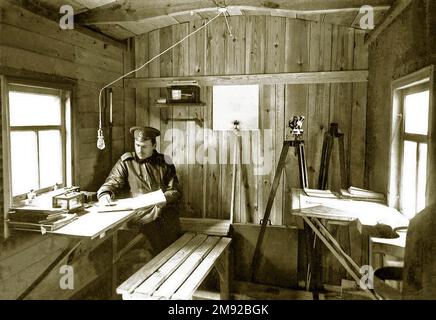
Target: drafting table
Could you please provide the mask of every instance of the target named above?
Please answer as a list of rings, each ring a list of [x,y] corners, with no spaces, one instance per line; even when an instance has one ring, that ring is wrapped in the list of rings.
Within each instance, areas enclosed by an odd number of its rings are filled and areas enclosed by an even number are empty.
[[[346,224],[355,221],[357,224],[359,232],[364,233],[371,228],[379,224],[385,224],[393,228],[395,228],[408,225],[408,219],[396,210],[383,204],[364,201],[358,201],[345,199],[309,197],[305,195],[302,190],[297,190],[293,199],[293,207],[292,214],[301,217],[336,258],[358,284],[362,276],[360,273],[360,266],[350,257],[327,229],[322,220],[335,223]],[[366,288],[365,290],[372,298],[376,299],[374,293]],[[390,241],[396,239],[384,239]]]

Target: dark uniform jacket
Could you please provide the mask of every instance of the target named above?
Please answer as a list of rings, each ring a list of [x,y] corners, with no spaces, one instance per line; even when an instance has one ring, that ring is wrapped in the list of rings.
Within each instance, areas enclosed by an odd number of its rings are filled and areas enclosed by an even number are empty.
[[[176,174],[176,170],[170,159],[154,150],[153,155],[147,159],[141,160],[137,157],[135,152],[128,152],[122,155],[111,171],[105,182],[100,188],[97,193],[98,198],[108,192],[112,198],[118,195],[124,188],[128,187],[132,196],[146,193],[160,189],[163,191],[167,201],[167,205],[176,202],[180,197],[179,183]]]
[[[129,226],[133,228],[139,228],[149,241],[155,255],[176,240],[180,234],[180,225],[179,218],[181,194],[175,168],[170,159],[154,150],[153,155],[147,159],[141,160],[137,157],[135,152],[127,152],[117,161],[106,180],[97,193],[98,198],[107,193],[113,198],[122,194],[123,189],[129,189],[131,196],[134,196],[162,189],[166,198],[166,203],[163,208],[156,206],[138,210],[138,215],[129,221]]]

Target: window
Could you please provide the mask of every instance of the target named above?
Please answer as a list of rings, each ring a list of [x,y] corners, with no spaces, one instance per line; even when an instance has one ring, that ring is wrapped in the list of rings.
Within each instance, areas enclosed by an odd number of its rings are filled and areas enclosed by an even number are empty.
[[[31,86],[22,84],[10,83],[7,86],[7,116],[4,122],[7,127],[9,156],[8,160],[10,197],[14,200],[22,200],[30,190],[39,191],[50,189],[56,184],[61,185],[71,185],[71,128],[70,105],[70,91],[52,88]]]
[[[426,195],[427,173],[428,158],[427,151],[428,146],[430,103],[430,76],[429,69],[425,69],[415,74],[395,82],[393,88],[393,115],[392,113],[393,134],[391,154],[390,204],[394,204],[399,210],[409,218],[410,218],[426,207]]]
[[[235,120],[239,121],[239,128],[242,130],[257,130],[259,126],[259,85],[217,85],[213,87],[213,130],[233,130],[233,123]]]
[[[429,103],[429,94],[428,83],[420,86],[416,86],[406,89],[402,92],[402,99],[404,123],[402,133],[402,147],[403,151],[402,158],[402,171],[400,203],[401,211],[409,217],[413,217],[415,213],[420,211],[425,208],[425,198],[426,184],[428,125]]]

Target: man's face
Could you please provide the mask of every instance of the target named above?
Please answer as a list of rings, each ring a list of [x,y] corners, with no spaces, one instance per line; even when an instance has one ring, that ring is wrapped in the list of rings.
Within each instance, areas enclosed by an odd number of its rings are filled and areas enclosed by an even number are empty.
[[[135,151],[139,159],[145,159],[151,156],[156,146],[156,144],[153,144],[151,140],[147,140],[143,142],[138,142],[140,141],[135,140],[134,145],[135,143]]]

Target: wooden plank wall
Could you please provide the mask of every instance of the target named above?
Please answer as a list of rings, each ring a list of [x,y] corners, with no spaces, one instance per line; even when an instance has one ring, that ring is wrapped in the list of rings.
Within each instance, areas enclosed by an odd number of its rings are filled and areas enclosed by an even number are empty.
[[[102,86],[120,76],[126,70],[130,70],[134,48],[130,45],[127,51],[125,45],[72,30],[61,30],[57,23],[20,8],[5,1],[0,1],[0,74],[43,80],[69,79],[75,82],[72,105],[74,118],[74,155],[75,183],[84,190],[95,191],[106,177],[114,162],[125,150],[130,150],[131,138],[126,139],[129,126],[135,125],[134,93],[122,90],[122,82],[115,84],[113,96],[114,100],[113,116],[114,124],[112,148],[113,159],[110,159],[110,144],[105,126],[106,148],[103,152],[96,148],[96,138],[98,122],[98,92]],[[26,232],[19,233],[15,232],[8,241],[0,243],[0,299],[14,299],[19,296],[72,240],[61,237],[48,237]],[[91,282],[100,276],[110,271],[111,242],[107,243],[101,254],[100,249],[92,249],[102,241],[94,241],[82,246],[81,250],[89,250],[90,254],[76,257],[71,264],[75,269],[75,280],[79,281],[73,290],[60,290],[59,285],[59,267],[55,269],[41,285],[36,288],[28,298],[63,299],[76,295]],[[108,120],[108,109],[104,117]],[[0,169],[0,180],[4,179]],[[65,258],[58,266],[66,263]],[[3,183],[0,188],[3,195]],[[100,252],[96,259],[95,252]]]
[[[229,22],[234,37],[229,36],[224,19],[219,18],[178,47],[151,63],[139,76],[161,77],[168,76],[222,75],[314,71],[333,71],[367,69],[367,53],[363,45],[364,34],[354,29],[329,24],[282,17],[256,16],[229,17]],[[346,137],[347,172],[352,185],[363,187],[366,119],[366,84],[342,83],[344,84],[264,85],[260,86],[260,127],[259,136],[243,133],[243,153],[250,155],[249,164],[243,164],[241,174],[238,178],[235,217],[236,222],[258,223],[264,212],[288,121],[294,115],[305,115],[305,135],[310,187],[316,187],[319,169],[323,136],[332,121],[338,122]],[[201,87],[201,99],[208,104],[204,107],[150,108],[158,96],[166,97],[164,89],[138,89],[136,110],[138,124],[152,125],[161,130],[160,151],[173,157],[183,189],[185,209],[183,215],[189,217],[228,218],[230,210],[232,165],[233,133],[212,131],[212,87]],[[188,33],[200,27],[206,21],[195,21],[159,29],[135,38],[136,65],[143,63]],[[290,188],[299,186],[297,160],[293,153],[287,158],[287,165],[275,201],[271,216],[272,224],[279,225],[293,222],[286,214],[290,208]],[[331,165],[330,188],[339,188],[339,162],[335,154]],[[204,127],[189,122],[164,121],[166,117],[186,118],[196,116],[204,119]],[[175,141],[170,129],[183,130],[182,141]],[[263,160],[272,162],[261,171]],[[271,148],[263,144],[264,139],[272,141]]]

